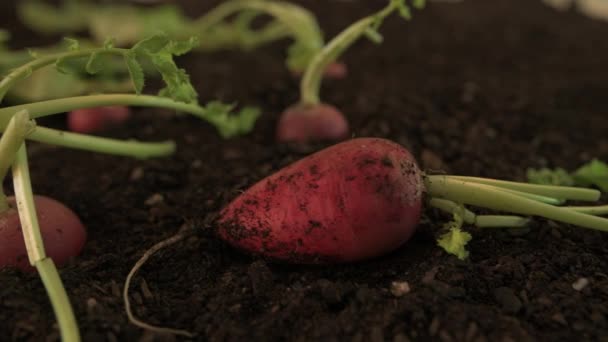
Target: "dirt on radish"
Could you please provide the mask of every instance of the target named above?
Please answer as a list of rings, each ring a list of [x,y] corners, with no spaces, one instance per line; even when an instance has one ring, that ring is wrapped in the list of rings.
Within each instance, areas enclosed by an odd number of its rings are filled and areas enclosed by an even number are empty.
[[[325,340],[346,339],[380,341],[435,340],[599,340],[608,335],[607,235],[537,219],[529,229],[508,231],[481,230],[470,243],[470,260],[464,263],[438,249],[432,231],[449,218],[432,210],[425,210],[420,227],[405,248],[367,262],[333,266],[299,266],[271,263],[239,252],[213,235],[214,223],[222,207],[254,183],[277,170],[328,145],[324,144],[276,145],[275,128],[279,113],[298,100],[298,83],[284,66],[285,41],[250,53],[228,52],[184,56],[179,62],[188,69],[200,93],[211,98],[228,99],[264,107],[264,113],[252,135],[224,142],[212,128],[189,116],[169,117],[158,111],[137,109],[125,125],[105,134],[115,137],[148,140],[177,139],[177,154],[168,158],[139,161],[32,144],[28,151],[35,192],[58,199],[74,210],[88,228],[88,240],[82,255],[60,270],[86,341],[131,340],[154,337],[127,323],[120,291],[129,269],[148,247],[175,233],[184,224],[197,228],[198,234],[154,256],[137,274],[131,288],[133,308],[139,319],[189,330],[206,340],[281,339]],[[571,170],[595,157],[608,161],[605,62],[608,58],[608,24],[568,12],[564,14],[529,0],[474,0],[457,3],[432,3],[407,23],[391,17],[382,28],[385,42],[378,46],[362,40],[342,58],[349,67],[347,79],[323,82],[323,99],[347,113],[353,135],[390,138],[413,151],[423,167],[458,174],[524,180],[527,167],[558,166]],[[0,335],[20,340],[57,340],[56,322],[38,276],[3,270],[0,274]],[[321,1],[297,1],[316,13],[328,38],[370,11],[369,2]],[[0,18],[15,32],[12,45],[24,47],[58,40],[37,37],[19,27],[12,14],[13,2],[0,2]],[[193,17],[212,7],[216,2],[179,1]],[[65,118],[46,118],[44,124],[65,128]]]

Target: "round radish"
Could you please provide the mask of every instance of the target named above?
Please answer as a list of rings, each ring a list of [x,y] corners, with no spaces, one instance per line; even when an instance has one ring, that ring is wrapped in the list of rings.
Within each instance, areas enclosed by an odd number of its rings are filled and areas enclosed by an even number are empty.
[[[35,204],[46,253],[58,265],[62,265],[70,258],[78,255],[82,251],[86,238],[86,231],[83,225],[74,212],[56,200],[43,196],[34,196]],[[14,197],[9,197],[8,202],[12,208],[0,215],[0,268],[13,267],[26,271],[31,271],[35,270],[29,263],[18,214]]]
[[[419,220],[421,212],[423,189],[422,175],[411,154],[398,144],[382,139],[367,138],[353,140],[333,146],[291,165],[259,182],[237,198],[221,212],[218,230],[220,236],[233,245],[246,251],[284,261],[307,263],[330,262],[348,262],[377,256],[399,247],[411,237]]]
[[[113,125],[126,121],[130,115],[130,111],[128,107],[122,106],[108,106],[104,107],[88,108],[75,110],[68,113],[68,126],[71,131],[82,133],[91,133],[101,131]]]
[[[277,140],[284,142],[299,142],[304,143],[313,140],[339,140],[348,137],[349,131],[349,126],[348,122],[342,113],[333,106],[325,104],[317,104],[313,105],[296,105],[289,108],[281,115],[277,127]]]

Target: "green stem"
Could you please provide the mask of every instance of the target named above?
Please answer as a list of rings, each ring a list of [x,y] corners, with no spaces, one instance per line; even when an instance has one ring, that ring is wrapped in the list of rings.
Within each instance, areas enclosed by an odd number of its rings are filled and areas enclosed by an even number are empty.
[[[28,137],[29,140],[71,148],[84,150],[101,153],[145,159],[155,157],[167,156],[173,154],[175,150],[175,143],[170,141],[154,143],[146,142],[138,142],[133,140],[125,141],[118,140],[68,132],[42,127],[37,127]]]
[[[450,214],[459,214],[465,223],[472,224],[480,228],[501,227],[523,227],[530,221],[527,219],[519,216],[501,215],[477,215],[464,207],[452,201],[438,198],[431,198],[429,202],[431,206],[439,209]]]
[[[306,69],[302,78],[300,85],[300,104],[305,106],[316,105],[320,103],[320,91],[322,76],[324,71],[330,63],[334,61],[340,56],[356,41],[368,31],[373,24],[382,20],[397,8],[393,0],[387,6],[375,14],[361,19],[349,26],[334,38],[318,53],[314,57]]]
[[[192,26],[192,30],[199,33],[204,33],[231,15],[240,11],[247,10],[253,10],[266,13],[274,17],[290,31],[295,39],[301,42],[305,42],[312,47],[320,48],[323,44],[322,34],[314,17],[310,12],[297,5],[281,1],[245,0],[234,0],[224,2],[210,11],[206,14],[195,21]]]
[[[425,185],[428,193],[431,198],[437,198],[446,199],[458,203],[467,204],[490,209],[526,215],[534,215],[583,227],[603,231],[608,231],[608,219],[602,218],[571,210],[564,208],[554,206],[529,199],[476,182],[465,181],[458,177],[439,175],[433,176],[425,176]]]
[[[476,226],[482,228],[514,228],[525,227],[530,221],[529,219],[522,217],[518,216],[504,215],[477,215],[475,223]]]
[[[34,265],[37,269],[52,305],[55,316],[57,319],[62,341],[67,342],[76,342],[80,341],[80,336],[77,322],[64,286],[57,270],[51,258],[46,258],[36,262]]]
[[[80,340],[78,328],[72,308],[58,273],[52,260],[46,257],[44,245],[36,212],[34,198],[32,190],[25,144],[22,144],[17,153],[13,167],[13,181],[15,197],[23,235],[30,264],[37,268],[51,302],[56,317],[63,341],[75,342]]]
[[[569,206],[563,207],[563,208],[574,211],[591,215],[608,215],[608,205],[604,205],[600,206]]]
[[[21,225],[22,231],[29,260],[32,265],[46,257],[44,246],[39,226],[31,184],[25,144],[22,144],[18,152],[13,165],[13,183],[16,202]]]
[[[207,120],[205,109],[197,105],[178,102],[168,98],[156,96],[128,94],[103,94],[97,95],[79,96],[38,102],[8,107],[0,108],[0,130],[3,130],[13,114],[18,111],[27,109],[32,119],[55,114],[66,112],[77,109],[116,105],[151,107],[157,107],[175,110],[192,114],[200,118]]]
[[[14,161],[17,153],[24,141],[26,136],[33,130],[35,126],[34,122],[30,120],[27,111],[23,110],[16,113],[9,122],[8,127],[0,139],[0,180],[3,180]],[[0,187],[0,212],[3,212],[9,209],[9,207],[3,187]]]
[[[0,81],[0,103],[6,94],[15,83],[27,77],[36,70],[66,58],[72,58],[87,57],[94,53],[103,54],[116,54],[123,55],[130,50],[125,49],[104,47],[102,48],[97,48],[72,51],[47,55],[36,59],[15,69]]]
[[[451,179],[459,180],[481,184],[483,184],[519,191],[566,200],[595,201],[599,200],[602,193],[596,190],[574,187],[542,185],[491,179],[465,176],[450,176]]]

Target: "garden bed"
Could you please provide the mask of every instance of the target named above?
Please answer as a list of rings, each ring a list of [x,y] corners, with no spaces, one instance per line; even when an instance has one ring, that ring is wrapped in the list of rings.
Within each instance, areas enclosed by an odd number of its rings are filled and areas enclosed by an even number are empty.
[[[600,340],[608,335],[608,234],[537,219],[529,228],[516,230],[477,230],[469,245],[470,259],[462,262],[436,246],[434,232],[450,218],[428,209],[418,232],[408,245],[385,257],[351,265],[301,266],[270,263],[238,252],[214,236],[214,220],[220,208],[253,183],[285,165],[327,145],[287,146],[274,143],[274,128],[279,113],[298,99],[298,83],[283,66],[284,41],[252,52],[191,53],[177,61],[187,69],[204,102],[215,98],[260,106],[264,112],[251,135],[224,141],[209,125],[189,116],[172,116],[165,111],[138,109],[129,124],[104,135],[145,140],[176,139],[178,148],[175,156],[143,161],[32,144],[29,149],[33,187],[37,193],[57,198],[73,209],[88,227],[89,240],[82,255],[60,270],[85,341],[128,341],[153,337],[127,322],[121,295],[122,285],[129,270],[146,249],[187,225],[196,229],[197,234],[153,257],[136,278],[132,291],[135,314],[148,322],[191,330],[202,340],[355,340],[359,341],[456,340]],[[388,137],[411,149],[426,170],[524,181],[527,167],[558,166],[571,170],[595,157],[608,161],[608,122],[607,23],[592,20],[571,12],[561,13],[530,0],[468,0],[458,4],[431,3],[408,23],[392,17],[382,29],[386,40],[380,47],[363,40],[343,57],[349,68],[349,78],[324,82],[322,98],[339,106],[350,119],[354,136]],[[0,336],[17,340],[58,339],[55,318],[38,275],[0,270]],[[385,2],[299,1],[317,14],[328,37]],[[1,23],[14,32],[18,48],[57,38],[38,38],[15,22],[11,1],[0,3]],[[184,6],[192,16],[205,12],[214,2],[187,1]],[[408,282],[409,293],[396,293],[393,283]],[[57,117],[40,122],[61,128],[63,119]],[[580,288],[583,277],[589,284]]]

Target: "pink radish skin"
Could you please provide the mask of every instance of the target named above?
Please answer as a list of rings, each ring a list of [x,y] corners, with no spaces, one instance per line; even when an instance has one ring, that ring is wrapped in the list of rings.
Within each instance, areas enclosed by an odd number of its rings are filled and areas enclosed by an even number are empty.
[[[346,78],[348,74],[348,69],[345,63],[339,62],[333,62],[328,64],[323,73],[324,78],[337,80]],[[303,71],[293,71],[293,75],[298,77],[302,76]]]
[[[388,140],[373,138],[359,138],[335,145],[299,161],[258,182],[223,209],[218,220],[218,235],[232,245],[247,252],[277,260],[295,263],[339,263],[356,261],[386,254],[404,244],[413,234],[420,219],[424,186],[421,173],[413,157],[405,148]]]
[[[302,105],[296,105],[289,108],[281,115],[277,127],[277,140],[280,142],[289,142],[304,143],[312,141],[334,141],[347,138],[349,134],[349,126],[348,122],[342,113],[333,106],[325,104],[319,104],[310,106]]]
[[[65,264],[70,258],[80,254],[86,241],[86,229],[74,212],[56,200],[42,196],[34,196],[38,218],[47,256],[51,257],[58,266]],[[9,196],[8,201],[12,208],[0,215],[0,268],[10,267],[19,269],[23,271],[30,272],[36,270],[29,263],[18,214],[14,198]]]
[[[75,110],[68,113],[68,128],[72,131],[80,133],[92,133],[101,131],[113,125],[119,124],[127,120],[130,116],[130,111],[128,107],[122,106],[108,106],[106,107],[101,107],[81,109]]]

